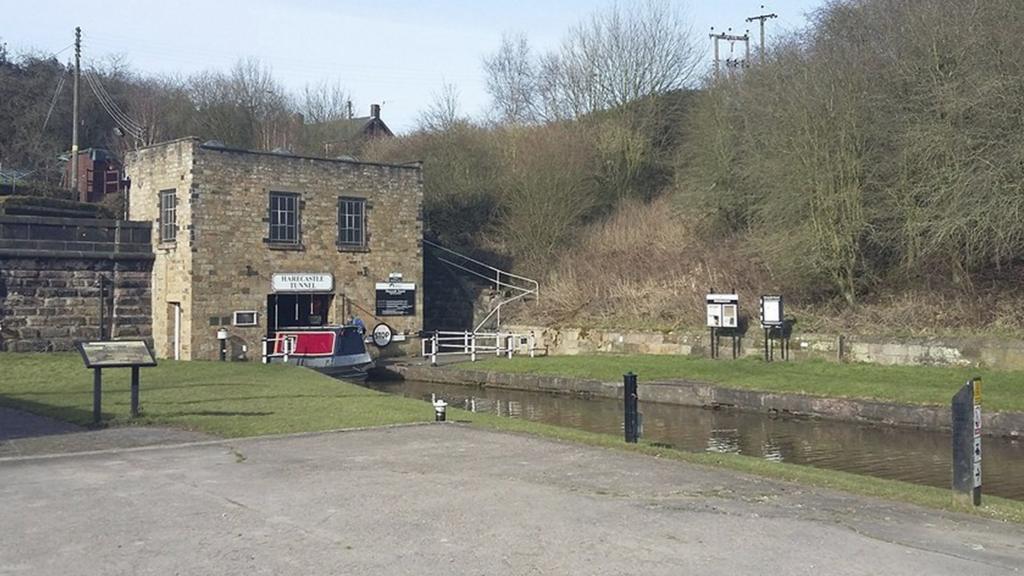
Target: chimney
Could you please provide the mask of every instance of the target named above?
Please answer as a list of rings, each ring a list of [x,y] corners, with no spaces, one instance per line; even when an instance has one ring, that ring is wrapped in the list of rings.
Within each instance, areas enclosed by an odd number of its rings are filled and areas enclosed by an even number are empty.
[[[372,104],[370,108],[370,114],[372,118],[376,119],[380,119],[380,104]]]

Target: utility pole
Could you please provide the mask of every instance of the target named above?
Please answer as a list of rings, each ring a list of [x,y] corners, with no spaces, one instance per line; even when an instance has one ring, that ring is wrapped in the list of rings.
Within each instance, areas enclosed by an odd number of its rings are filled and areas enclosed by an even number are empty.
[[[86,201],[88,197],[81,197],[83,196],[79,190],[79,160],[78,155],[79,143],[78,136],[79,114],[79,91],[80,69],[81,37],[81,31],[80,27],[75,27],[75,59],[73,83],[72,137],[71,156],[71,175],[70,182],[73,193],[79,195],[79,200]]]
[[[720,59],[719,42],[724,40],[730,42],[730,44],[737,42],[744,42],[745,46],[745,59],[726,58],[726,67],[743,67],[747,66],[749,59],[749,32],[741,36],[731,34],[732,29],[730,27],[727,33],[714,34],[714,27],[712,27],[709,36],[714,41],[714,72],[716,80],[719,76],[720,64]],[[732,51],[730,47],[730,56]]]
[[[762,64],[764,63],[765,53],[765,21],[771,19],[779,17],[774,13],[763,13],[759,15],[750,17],[746,19],[746,22],[751,22],[755,20],[759,20],[760,30],[760,52],[759,57]],[[764,9],[764,5],[761,6],[762,13]]]

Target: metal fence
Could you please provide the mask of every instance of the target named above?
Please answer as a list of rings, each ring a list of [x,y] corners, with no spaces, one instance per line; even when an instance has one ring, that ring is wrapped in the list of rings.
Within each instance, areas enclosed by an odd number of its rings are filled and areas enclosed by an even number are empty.
[[[59,252],[151,254],[151,223],[145,222],[28,216],[0,216],[0,248]]]
[[[475,362],[480,356],[490,356],[511,358],[516,354],[527,354],[532,357],[539,353],[546,353],[546,349],[537,347],[534,333],[520,334],[502,332],[436,331],[423,337],[421,343],[421,355],[430,359],[432,365],[436,365],[439,357],[454,356],[468,356],[470,360]]]

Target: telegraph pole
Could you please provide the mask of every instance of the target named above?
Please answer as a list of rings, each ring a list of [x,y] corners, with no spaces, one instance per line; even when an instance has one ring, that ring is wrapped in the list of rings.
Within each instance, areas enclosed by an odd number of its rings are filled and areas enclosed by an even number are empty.
[[[80,68],[81,40],[81,31],[80,27],[75,27],[75,59],[73,83],[72,137],[71,156],[71,175],[70,182],[73,193],[80,196],[80,200],[85,200],[88,198],[81,198],[81,193],[79,190],[79,160],[78,155],[79,143],[78,136],[79,114],[79,90]]]
[[[726,67],[744,67],[748,65],[749,57],[749,32],[741,36],[728,33],[714,33],[714,27],[712,27],[709,36],[714,41],[714,71],[716,79],[719,77],[720,59],[719,42],[723,40],[728,41],[731,43],[739,41],[745,43],[745,57],[743,60],[730,58],[726,59]],[[731,27],[727,32],[731,32]]]
[[[763,13],[759,15],[750,17],[746,19],[746,22],[751,22],[755,20],[759,20],[760,30],[760,55],[759,53],[760,62],[763,64],[765,56],[765,21],[771,19],[779,17],[774,13]],[[761,10],[764,11],[764,5],[761,5]]]

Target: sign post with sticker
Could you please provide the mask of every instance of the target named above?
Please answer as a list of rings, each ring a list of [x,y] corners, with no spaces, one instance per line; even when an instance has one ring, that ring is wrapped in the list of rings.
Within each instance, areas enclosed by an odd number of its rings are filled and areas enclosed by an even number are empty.
[[[968,505],[980,506],[982,486],[982,456],[981,437],[982,429],[981,396],[982,382],[980,378],[974,378],[966,383],[952,399],[953,457],[953,472],[952,485],[955,501]]]

